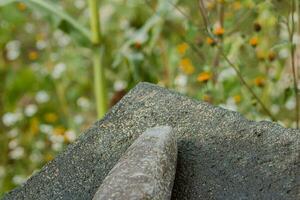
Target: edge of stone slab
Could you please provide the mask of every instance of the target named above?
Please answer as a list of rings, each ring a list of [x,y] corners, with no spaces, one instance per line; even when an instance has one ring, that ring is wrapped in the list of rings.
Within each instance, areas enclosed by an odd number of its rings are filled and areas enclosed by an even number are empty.
[[[97,126],[104,120],[109,119],[111,113],[113,113],[117,112],[122,105],[123,101],[124,101],[131,96],[134,96],[134,94],[141,90],[149,89],[153,91],[165,92],[170,93],[181,98],[189,99],[190,100],[195,103],[200,104],[206,105],[207,107],[211,109],[222,110],[232,114],[238,117],[242,120],[252,123],[268,126],[276,127],[282,129],[284,129],[290,131],[300,133],[300,129],[285,127],[277,122],[265,120],[255,121],[257,120],[252,120],[247,118],[242,114],[237,111],[233,111],[219,106],[208,103],[192,97],[187,96],[172,89],[166,88],[163,87],[152,83],[146,82],[140,82],[125,95],[117,104],[110,109],[104,117],[103,119],[96,121],[93,125]]]

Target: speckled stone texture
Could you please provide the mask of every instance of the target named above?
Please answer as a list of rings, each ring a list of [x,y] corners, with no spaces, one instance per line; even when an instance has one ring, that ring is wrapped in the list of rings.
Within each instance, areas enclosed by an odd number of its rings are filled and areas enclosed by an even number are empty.
[[[169,200],[172,194],[173,182],[175,178],[176,163],[177,157],[177,147],[176,136],[169,126],[162,126],[149,129],[138,138],[128,149],[105,179],[92,200],[106,200],[110,199],[127,200],[146,200],[150,199],[157,200]]]
[[[141,83],[132,90],[101,120],[97,122],[88,130],[73,144],[52,161],[43,167],[40,172],[30,178],[25,184],[9,193],[5,199],[92,199],[105,177],[136,138],[147,129],[159,125],[169,125],[177,136],[178,154],[176,176],[173,189],[172,198],[180,200],[190,199],[194,200],[203,199],[254,199],[291,200],[300,199],[300,164],[299,160],[300,142],[300,130],[283,128],[279,124],[264,121],[260,122],[249,121],[236,112],[230,111],[188,98],[177,93],[146,83]]]

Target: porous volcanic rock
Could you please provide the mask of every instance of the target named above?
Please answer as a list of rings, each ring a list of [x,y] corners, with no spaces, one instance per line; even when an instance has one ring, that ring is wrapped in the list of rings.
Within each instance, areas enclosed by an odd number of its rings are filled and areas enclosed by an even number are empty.
[[[300,143],[300,130],[284,128],[277,124],[268,121],[256,122],[247,120],[238,113],[230,111],[188,98],[177,93],[148,83],[141,83],[133,89],[101,120],[97,122],[64,151],[52,161],[45,165],[39,172],[34,175],[22,186],[8,193],[3,199],[92,199],[105,177],[136,138],[147,129],[159,125],[169,125],[177,136],[178,148],[177,171],[171,199],[183,200],[188,199],[261,199],[290,200],[300,199],[300,164],[299,159]]]

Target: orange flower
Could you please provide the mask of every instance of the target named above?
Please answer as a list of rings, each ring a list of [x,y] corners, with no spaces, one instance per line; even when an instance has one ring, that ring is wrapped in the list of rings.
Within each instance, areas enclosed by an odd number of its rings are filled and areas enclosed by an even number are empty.
[[[142,43],[137,41],[137,42],[134,43],[134,47],[137,49],[140,49],[142,47]]]
[[[263,87],[265,84],[265,78],[261,76],[257,77],[254,79],[254,81],[255,85],[259,87]]]
[[[21,2],[20,1],[17,5],[17,8],[21,11],[27,10],[25,9],[27,8],[26,4],[25,4]]]
[[[177,51],[178,51],[180,55],[184,55],[186,52],[188,48],[189,47],[187,43],[182,43],[177,46]]]
[[[212,45],[210,46],[214,46],[216,43],[217,42],[213,39],[209,37],[207,37],[206,40],[207,44]]]
[[[190,75],[188,74],[192,74],[195,70],[195,68],[191,62],[190,59],[186,58],[185,58],[181,60],[180,63],[180,67],[184,73]]]
[[[33,61],[37,59],[38,57],[38,52],[33,50],[34,51],[30,51],[28,54],[28,58]]]
[[[252,47],[256,47],[258,44],[258,38],[256,37],[252,37],[249,42],[249,43]]]
[[[223,27],[218,26],[216,29],[215,27],[214,34],[218,36],[222,36],[223,35],[225,31]]]
[[[197,78],[197,81],[202,82],[206,82],[212,78],[212,73],[210,72],[203,72],[199,74]]]
[[[237,102],[237,104],[240,103],[241,99],[241,96],[239,95],[235,95],[233,98],[236,104]]]

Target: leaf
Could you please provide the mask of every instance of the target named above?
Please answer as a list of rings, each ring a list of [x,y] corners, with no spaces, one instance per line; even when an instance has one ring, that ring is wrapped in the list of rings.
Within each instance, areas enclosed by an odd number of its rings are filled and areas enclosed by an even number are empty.
[[[56,16],[68,23],[70,25],[81,34],[81,35],[90,40],[90,33],[88,29],[87,29],[79,23],[72,17],[62,9],[60,8],[56,5],[55,4],[48,1],[38,0],[20,0],[20,2],[29,3],[29,4],[33,4],[42,8],[47,11],[51,14]],[[2,6],[6,5],[10,3],[16,2],[18,0],[0,0],[0,6]]]

